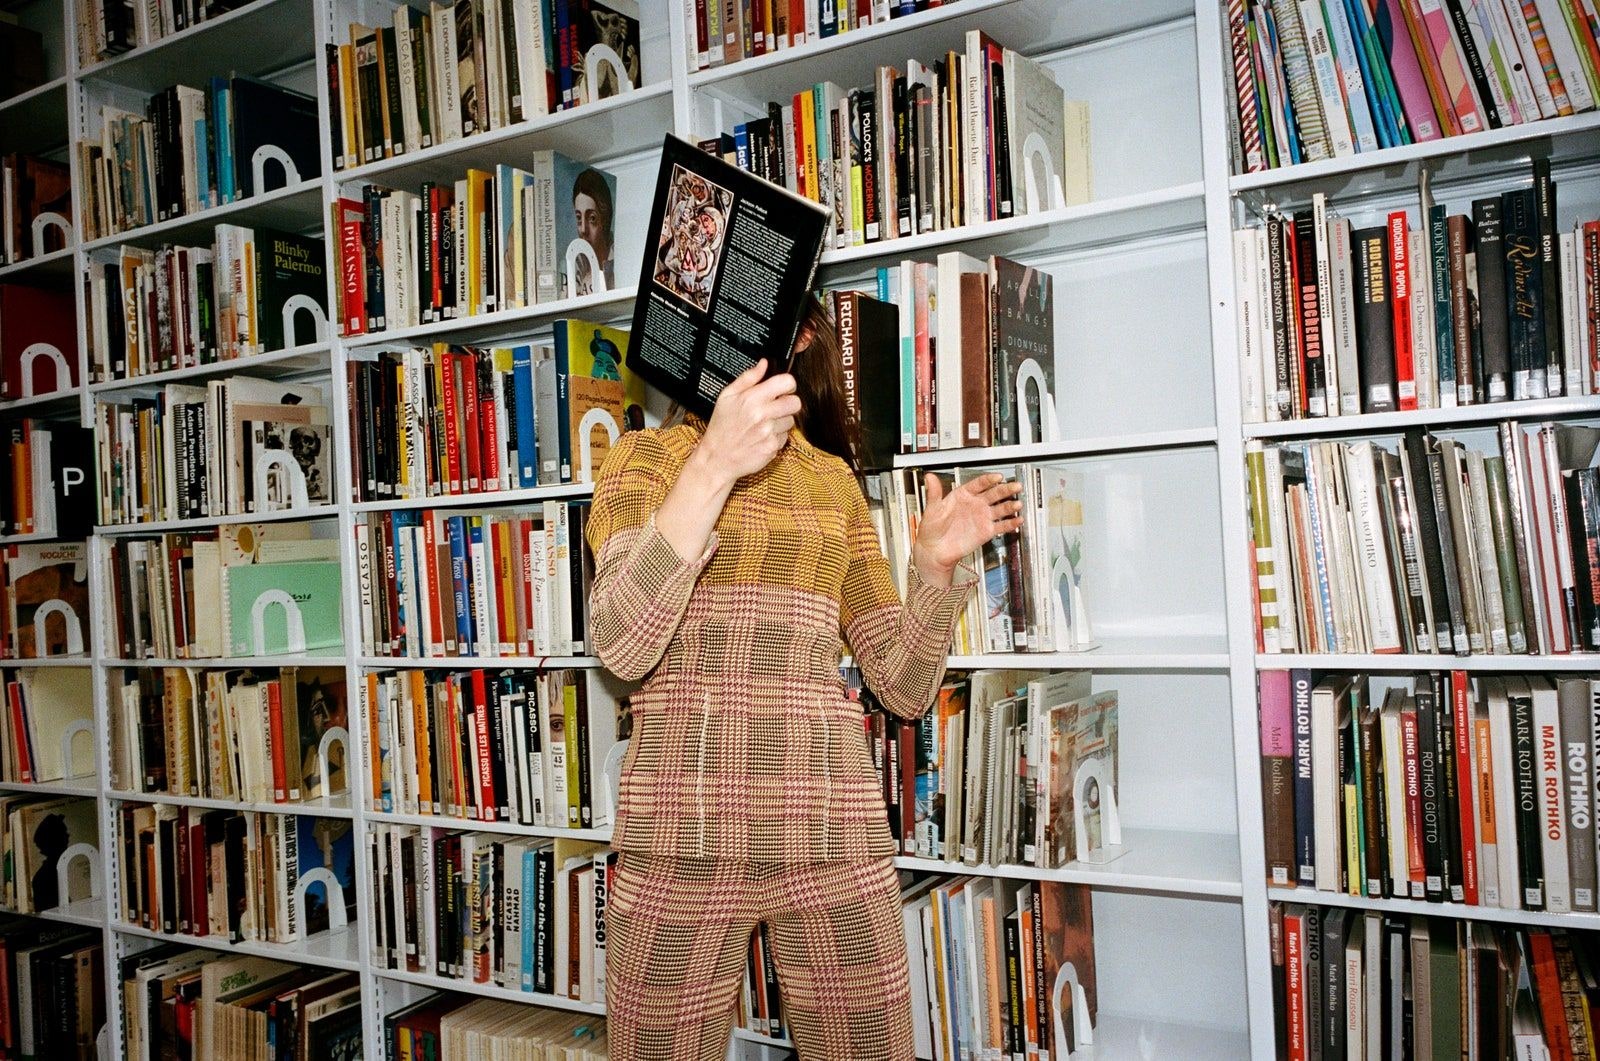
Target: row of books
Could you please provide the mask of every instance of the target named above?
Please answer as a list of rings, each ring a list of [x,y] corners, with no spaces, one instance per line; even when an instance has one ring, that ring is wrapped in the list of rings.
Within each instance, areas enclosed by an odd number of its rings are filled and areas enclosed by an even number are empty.
[[[341,907],[352,924],[356,916],[353,825],[348,819],[122,802],[117,813],[121,906],[118,914],[124,923],[159,932],[239,941],[290,943],[330,930],[334,908]],[[330,888],[323,873],[306,889],[303,910],[296,898],[300,878],[325,868],[337,884]]]
[[[90,443],[90,433],[73,422],[32,419],[11,420],[0,435],[0,527],[10,534],[73,537],[88,535],[94,525],[89,495],[86,453]]]
[[[85,655],[89,644],[88,555],[87,543],[79,541],[17,543],[0,548],[0,583],[4,588],[4,607],[0,609],[0,658],[18,660]]]
[[[758,922],[748,944],[745,975],[736,1003],[735,1027],[773,1038],[788,1039],[793,1036],[783,1006],[772,945],[772,932],[767,922]]]
[[[1600,650],[1600,572],[1593,570],[1594,542],[1600,539],[1600,470],[1595,467],[1600,431],[1583,425],[1501,423],[1485,451],[1413,428],[1395,441],[1393,450],[1373,441],[1246,446],[1260,651],[1494,654],[1551,654]]]
[[[1022,484],[1022,529],[987,542],[970,561],[974,570],[983,573],[976,592],[970,595],[955,634],[956,653],[1085,651],[1095,646],[1082,580],[1087,572],[1085,549],[1085,487],[1083,475],[1067,465],[1026,464],[993,468],[962,468],[953,473],[939,472],[946,491],[995,469]],[[922,474],[904,469],[868,475],[864,484],[870,513],[902,595],[907,592],[907,575],[925,488]]]
[[[112,789],[260,803],[292,803],[324,797],[321,780],[324,765],[320,752],[322,738],[331,728],[349,728],[343,670],[336,668],[305,668],[210,670],[171,668],[128,668],[111,674],[108,700],[111,741],[110,772]],[[345,789],[345,749],[336,744],[330,749],[326,767],[333,795]]]
[[[96,382],[128,379],[166,370],[189,368],[314,342],[320,336],[327,312],[325,245],[321,238],[282,231],[218,224],[210,246],[163,245],[155,250],[123,245],[112,259],[92,261],[84,280],[90,374]]]
[[[85,181],[83,205],[84,239],[91,240],[180,217],[316,178],[321,174],[315,98],[270,82],[244,77],[213,77],[205,89],[180,84],[167,87],[149,98],[142,114],[109,106],[100,108],[100,139],[80,142],[77,153]]]
[[[0,1047],[8,1057],[50,1057],[89,1061],[96,1057],[96,1040],[106,1017],[102,933],[23,918],[7,918],[0,922],[0,975],[10,987],[0,994]]]
[[[361,199],[339,199],[333,208],[340,235],[340,322],[345,335],[369,334],[587,295],[615,288],[616,178],[610,173],[551,150],[534,153],[528,171],[501,163],[492,170],[469,169],[458,181],[424,182],[415,193],[366,184]]]
[[[0,155],[0,265],[13,264],[35,257],[64,249],[69,241],[73,220],[69,167],[65,163],[18,153]],[[41,242],[35,239],[35,220],[47,215],[55,222],[44,225]]]
[[[91,898],[92,872],[89,861],[79,857],[70,861],[64,890],[59,871],[64,854],[77,843],[98,847],[98,809],[94,799],[0,793],[0,821],[6,830],[0,838],[0,863],[3,867],[3,897],[5,910],[28,914],[54,909]]]
[[[436,672],[412,669],[365,674],[365,753],[370,769],[370,804],[373,810],[553,828],[594,828],[610,824],[613,809],[609,775],[615,771],[619,742],[628,740],[632,727],[626,704],[611,695],[598,677],[582,670],[529,670]]]
[[[585,654],[587,639],[587,601],[593,562],[584,540],[589,502],[548,501],[532,511],[462,514],[428,509],[356,516],[357,556],[361,582],[361,613],[364,654],[420,658],[462,656],[565,656]]]
[[[389,25],[349,24],[347,44],[326,44],[325,62],[330,108],[331,152],[337,166],[347,168],[408,153],[619,94],[642,85],[640,11],[636,0],[435,0],[424,9],[397,7]]]
[[[1551,1058],[1593,1057],[1591,1012],[1597,960],[1593,935],[1419,916],[1397,917],[1351,909],[1272,903],[1271,915],[1276,1031],[1281,1056],[1300,1061],[1313,1057]]]
[[[136,48],[146,46],[172,34],[218,17],[248,4],[253,0],[151,0],[147,3],[129,4],[121,0],[75,0],[79,65],[86,66]]]
[[[870,403],[860,414],[870,452],[887,454],[1056,440],[1061,426],[1055,410],[1055,320],[1052,274],[996,255],[983,260],[952,250],[932,262],[909,260],[877,270],[877,300],[855,292],[835,292],[833,311],[842,346],[852,347],[862,401]]]
[[[488,348],[435,345],[379,354],[373,361],[352,361],[348,368],[356,501],[463,495],[594,480],[612,443],[626,430],[644,427],[645,384],[622,363],[629,334],[610,327],[574,319],[555,320],[551,343]]]
[[[879,66],[870,85],[849,91],[830,81],[807,86],[785,102],[768,102],[766,113],[700,145],[747,170],[825,206],[833,214],[825,245],[846,247],[1080,204],[1092,197],[1087,103],[1069,100],[1046,67],[972,29],[966,36],[964,51],[951,50],[929,65],[910,58],[904,70]]]
[[[1268,879],[1273,883],[1377,898],[1390,897],[1561,913],[1596,911],[1596,788],[1591,770],[1599,737],[1593,724],[1596,684],[1587,677],[1493,676],[1470,682],[1465,672],[1444,672],[1391,681],[1356,675],[1314,679],[1308,671],[1265,671],[1260,676],[1262,759]]]
[[[98,401],[94,407],[100,524],[127,524],[232,515],[332,504],[332,428],[327,386],[316,382],[297,384],[235,375],[197,385],[167,384],[154,396]]]
[[[1118,787],[1117,694],[1113,691],[1093,692],[1088,671],[975,671],[954,676],[942,686],[931,710],[917,720],[903,720],[872,709],[864,715],[869,747],[882,782],[892,833],[904,855],[977,865],[1029,865],[1052,869],[1081,861],[1103,861],[1107,851],[1107,814],[1116,802]],[[1090,772],[1097,777],[1093,799],[1080,787]],[[852,683],[865,706],[875,706],[872,696]]]
[[[616,870],[616,853],[597,843],[567,839],[540,840],[403,825],[376,824],[371,837],[373,892],[380,918],[371,956],[376,967],[423,973],[522,992],[552,994],[589,1004],[605,999],[606,901]]]
[[[0,283],[0,400],[8,401],[65,390],[78,385],[76,311],[70,289],[17,283]]]
[[[472,1061],[480,1057],[518,1056],[510,1051],[522,1050],[527,1057],[559,1057],[576,1061],[603,1061],[610,1056],[605,1019],[583,1014],[545,1009],[518,1002],[433,994],[385,1017],[384,1060],[395,1061],[416,1057],[452,1061]]]
[[[93,730],[75,734],[70,755],[62,742],[70,727],[93,720],[92,673],[86,668],[53,668],[16,669],[7,673],[3,685],[6,709],[0,713],[0,780],[16,783],[48,783],[80,778],[92,785],[94,772]]]
[[[925,9],[930,5],[909,0],[846,0],[836,3],[820,0],[723,0],[696,6],[688,32],[693,68],[700,69],[734,63],[740,60],[800,46],[886,22]]]
[[[1539,0],[1525,3],[1493,0],[1370,0],[1311,5],[1275,0],[1228,5],[1237,115],[1236,169],[1253,171],[1510,126],[1593,109],[1600,94],[1600,16],[1591,0]]]
[[[363,1011],[359,978],[355,972],[332,972],[312,966],[163,943],[119,958],[117,972],[124,999],[122,1040],[125,1057],[275,1058],[287,1061],[342,1061],[362,1057]]]
[[[1330,212],[1321,192],[1308,209],[1268,216],[1262,226],[1236,231],[1234,257],[1244,416],[1247,423],[1327,417],[1595,393],[1600,351],[1600,293],[1594,265],[1600,261],[1600,220],[1580,221],[1569,231],[1560,231],[1548,160],[1535,160],[1531,186],[1472,201],[1470,215],[1453,213],[1432,198],[1424,170],[1416,218],[1404,208],[1393,210],[1372,227],[1359,228]]]
[[[117,538],[108,549],[112,587],[110,641],[124,659],[195,659],[331,652],[342,649],[341,578],[337,538],[316,536],[333,529],[304,523],[285,522],[265,524],[229,524],[207,532],[168,533],[154,538]]]

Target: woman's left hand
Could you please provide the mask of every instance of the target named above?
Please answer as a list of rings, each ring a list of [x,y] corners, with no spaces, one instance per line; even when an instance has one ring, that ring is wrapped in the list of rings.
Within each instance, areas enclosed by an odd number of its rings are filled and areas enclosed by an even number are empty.
[[[1020,483],[1008,482],[999,473],[988,473],[957,487],[946,495],[941,479],[929,472],[925,477],[926,502],[913,547],[912,558],[923,581],[938,586],[948,586],[955,568],[962,560],[992,538],[1019,529],[1021,522]]]

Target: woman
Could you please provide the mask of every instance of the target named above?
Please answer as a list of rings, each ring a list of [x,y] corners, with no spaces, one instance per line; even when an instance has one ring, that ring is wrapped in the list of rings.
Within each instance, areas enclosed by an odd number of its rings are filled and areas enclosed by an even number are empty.
[[[1017,485],[990,474],[945,494],[932,475],[910,565],[908,600],[902,605],[854,473],[857,429],[847,412],[831,320],[814,301],[796,347],[793,372],[763,380],[764,361],[727,385],[708,424],[691,415],[679,426],[628,433],[613,447],[597,479],[587,534],[596,557],[589,626],[601,661],[620,677],[645,683],[631,699],[635,727],[624,765],[612,846],[622,853],[607,908],[607,995],[610,1056],[618,1061],[677,1061],[724,1058],[752,930],[766,921],[788,1021],[803,1061],[912,1058],[908,971],[884,801],[865,739],[860,705],[846,699],[839,672],[842,635],[879,702],[904,718],[922,714],[937,693],[957,618],[973,579],[956,568],[977,546],[1018,526]]]

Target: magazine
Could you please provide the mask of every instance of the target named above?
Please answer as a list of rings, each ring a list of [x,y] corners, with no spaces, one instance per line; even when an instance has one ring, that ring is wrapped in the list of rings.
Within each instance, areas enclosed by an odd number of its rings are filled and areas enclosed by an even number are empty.
[[[823,208],[670,135],[665,140],[633,318],[627,364],[636,373],[690,410],[708,418],[724,385],[766,357],[770,372],[785,371],[819,259],[828,219]]]

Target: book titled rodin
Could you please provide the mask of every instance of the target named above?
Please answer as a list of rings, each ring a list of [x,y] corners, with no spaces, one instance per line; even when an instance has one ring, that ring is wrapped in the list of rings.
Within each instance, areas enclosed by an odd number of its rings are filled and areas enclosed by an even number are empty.
[[[828,215],[823,208],[700,150],[687,142],[668,135],[663,144],[662,159],[640,278],[626,363],[634,372],[693,412],[708,417],[724,385],[765,357],[771,373],[785,370],[819,259]]]

